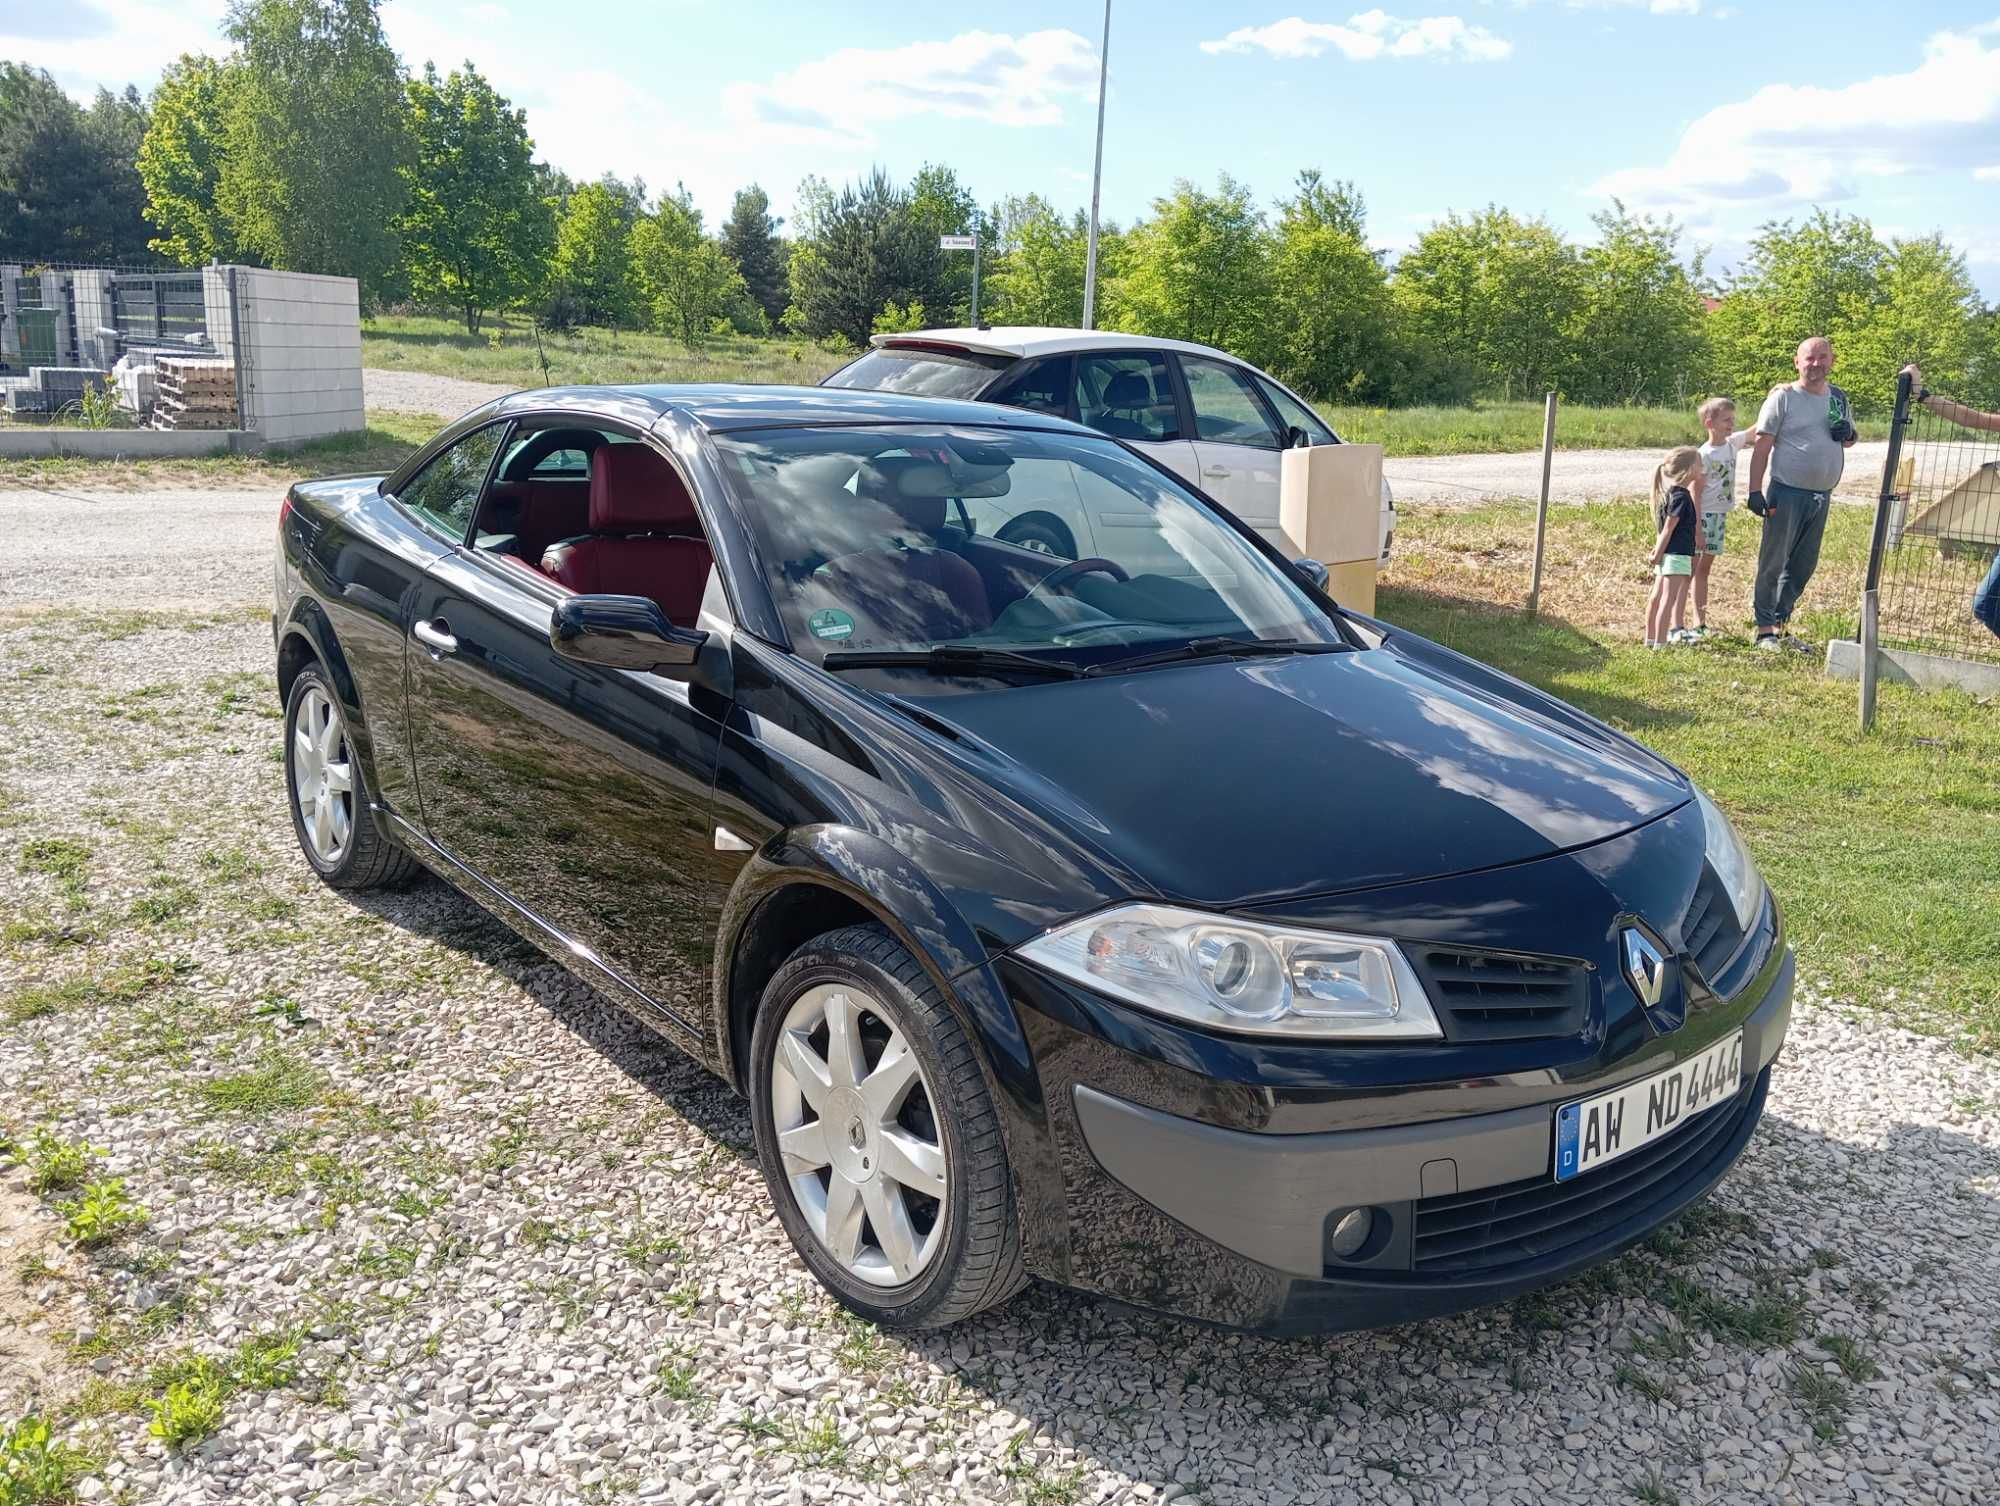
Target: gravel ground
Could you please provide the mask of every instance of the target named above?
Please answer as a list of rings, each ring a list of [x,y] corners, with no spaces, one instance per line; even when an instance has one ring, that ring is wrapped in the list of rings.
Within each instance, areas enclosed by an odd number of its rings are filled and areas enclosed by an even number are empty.
[[[428,414],[450,419],[518,389],[511,385],[480,382],[425,373],[364,367],[364,403],[367,408],[421,414]]]
[[[1590,1277],[1506,1308],[1378,1333],[1285,1343],[1216,1333],[1036,1287],[999,1312],[941,1335],[894,1337],[846,1320],[804,1275],[767,1206],[743,1104],[693,1064],[435,880],[387,897],[346,898],[318,886],[294,849],[284,810],[265,602],[187,561],[173,595],[210,593],[197,613],[13,613],[0,637],[0,1133],[50,1132],[89,1146],[150,1218],[117,1244],[40,1267],[0,1265],[0,1344],[0,1419],[40,1398],[104,1461],[84,1494],[165,1503],[767,1501],[1450,1503],[1927,1501],[1986,1506],[2000,1486],[2000,1065],[1888,1027],[1807,985],[1765,1122],[1744,1160],[1704,1209]],[[218,1365],[219,1424],[175,1450],[147,1430],[153,1402],[186,1399],[197,1356]],[[17,1170],[0,1191],[40,1219]]]
[[[8,543],[0,555],[0,610],[44,606],[112,606],[200,610],[213,605],[268,599],[272,577],[271,552],[283,487],[274,484],[253,491],[169,490],[106,492],[55,490],[0,490],[0,532]]]
[[[1425,457],[1388,457],[1383,468],[1398,503],[1471,504],[1481,501],[1539,496],[1542,456],[1537,452],[1524,454],[1477,454]],[[1662,456],[1658,450],[1603,449],[1595,450],[1558,450],[1551,461],[1551,500],[1574,502],[1650,493],[1652,472]],[[1853,501],[1872,500],[1879,487],[1887,443],[1862,441],[1851,450],[1838,494]]]

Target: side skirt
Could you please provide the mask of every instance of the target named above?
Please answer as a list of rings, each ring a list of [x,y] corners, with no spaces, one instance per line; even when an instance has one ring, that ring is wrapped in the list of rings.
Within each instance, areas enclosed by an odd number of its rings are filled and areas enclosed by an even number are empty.
[[[395,840],[431,870],[537,946],[540,950],[645,1024],[659,1031],[678,1047],[713,1072],[717,1070],[704,1035],[682,1015],[631,984],[587,946],[573,940],[459,861],[400,815],[378,803],[370,803],[373,815],[392,830]]]

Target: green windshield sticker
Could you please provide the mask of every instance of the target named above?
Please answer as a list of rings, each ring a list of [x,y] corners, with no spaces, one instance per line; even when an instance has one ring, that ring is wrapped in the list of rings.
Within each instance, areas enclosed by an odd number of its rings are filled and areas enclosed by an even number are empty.
[[[850,637],[854,632],[855,620],[849,613],[838,609],[824,609],[812,614],[808,620],[808,628],[815,637],[824,640],[838,640]]]

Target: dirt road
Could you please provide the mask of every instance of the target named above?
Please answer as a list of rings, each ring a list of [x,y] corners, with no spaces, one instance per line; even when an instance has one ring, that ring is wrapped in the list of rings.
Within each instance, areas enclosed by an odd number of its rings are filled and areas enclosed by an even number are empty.
[[[1410,458],[1388,457],[1383,468],[1398,504],[1469,505],[1493,499],[1532,497],[1539,495],[1541,454],[1475,454]],[[1598,449],[1556,451],[1551,468],[1551,499],[1574,502],[1644,494],[1649,490],[1652,471],[1661,454],[1654,450]],[[1858,501],[1873,497],[1879,486],[1886,442],[1860,442],[1850,452],[1839,496]],[[1747,479],[1747,464],[1739,469],[1739,490]]]

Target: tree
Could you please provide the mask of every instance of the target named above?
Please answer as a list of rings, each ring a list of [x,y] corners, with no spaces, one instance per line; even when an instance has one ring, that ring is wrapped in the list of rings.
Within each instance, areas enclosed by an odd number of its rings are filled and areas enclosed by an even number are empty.
[[[1109,283],[1109,327],[1212,345],[1254,358],[1261,351],[1268,308],[1269,244],[1262,214],[1253,206],[1249,189],[1223,173],[1213,195],[1198,189],[1185,179],[1177,180],[1171,195],[1154,201],[1154,219],[1134,227],[1125,237],[1122,272]]]
[[[574,324],[615,325],[629,322],[634,308],[628,239],[632,225],[625,196],[602,181],[584,185],[572,192],[559,222],[550,273],[549,321],[560,328]]]
[[[441,82],[433,64],[407,88],[414,152],[404,171],[409,203],[398,224],[414,297],[448,303],[459,311],[469,334],[477,334],[482,312],[507,305],[538,290],[553,248],[554,228],[551,207],[539,195],[524,111],[511,109],[469,62]]]
[[[1697,253],[1690,271],[1679,256],[1680,227],[1669,217],[1663,220],[1630,213],[1615,199],[1612,209],[1593,216],[1600,240],[1582,252],[1577,318],[1567,334],[1575,357],[1567,394],[1581,401],[1605,403],[1658,403],[1686,399],[1699,383],[1707,353],[1702,330],[1703,308],[1694,280],[1701,275],[1702,258]]]
[[[949,165],[925,163],[916,174],[909,189],[909,212],[916,234],[928,239],[934,251],[940,235],[981,234],[986,230],[974,196]],[[935,280],[931,287],[911,290],[920,299],[935,324],[954,323],[969,315],[973,259],[963,252],[932,256]]]
[[[1299,174],[1296,197],[1282,205],[1271,254],[1270,288],[1271,311],[1265,360],[1281,376],[1310,395],[1335,401],[1385,398],[1389,392],[1391,308],[1386,270],[1365,241],[1365,202],[1349,182],[1324,183],[1316,170]]]
[[[782,317],[788,298],[788,279],[782,248],[774,233],[781,222],[769,214],[769,198],[755,183],[735,193],[730,216],[721,233],[722,246],[742,273],[749,295],[773,323]]]
[[[1887,252],[1865,219],[1819,209],[1801,225],[1771,221],[1762,226],[1728,292],[1708,321],[1715,388],[1754,406],[1772,386],[1794,379],[1793,356],[1798,344],[1814,335],[1828,336],[1839,355],[1872,306]],[[1846,387],[1848,374],[1837,371],[1836,378]]]
[[[137,154],[137,169],[147,194],[146,216],[160,233],[149,243],[155,251],[184,265],[199,265],[214,260],[236,260],[239,254],[234,233],[218,203],[231,103],[238,94],[237,64],[187,53],[165,71],[153,94],[150,123]]]
[[[397,262],[396,224],[407,195],[401,170],[409,156],[401,66],[382,33],[375,0],[232,0],[226,31],[239,48],[241,68],[230,80],[236,94],[217,197],[241,247],[279,268],[354,276],[369,295],[377,291]]]
[[[1067,223],[1037,194],[1007,201],[988,221],[998,225],[996,253],[990,260],[982,301],[994,323],[1073,327],[1080,326],[1088,224],[1081,210]]]
[[[1506,210],[1493,207],[1467,220],[1453,214],[1429,227],[1399,262],[1392,285],[1403,339],[1414,344],[1413,370],[1427,390],[1404,395],[1453,401],[1478,388],[1498,388],[1504,396],[1523,396],[1562,386],[1573,354],[1568,336],[1581,300],[1580,260],[1575,249],[1543,220],[1520,220]]]
[[[1964,257],[1934,235],[1891,241],[1879,266],[1874,294],[1864,313],[1840,338],[1836,379],[1852,395],[1861,411],[1888,412],[1893,403],[1896,373],[1911,360],[1920,363],[1926,383],[1947,392],[1967,392],[1978,355],[1983,309]]]
[[[877,168],[865,181],[847,186],[834,198],[817,179],[802,185],[800,236],[794,244],[790,265],[791,303],[785,321],[816,341],[837,335],[856,345],[865,344],[876,319],[890,302],[905,306],[913,299],[936,312],[941,278],[937,238],[912,211],[911,197]]]
[[[639,220],[631,234],[631,254],[634,280],[654,325],[677,335],[688,349],[697,348],[716,320],[727,314],[731,301],[745,291],[744,278],[719,244],[704,235],[701,216],[684,187],[675,196],[663,198],[656,212]]]
[[[10,260],[148,261],[143,188],[134,165],[137,142],[144,131],[144,108],[133,89],[118,97],[102,90],[90,111],[80,110],[44,70],[0,62],[0,243]]]

